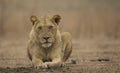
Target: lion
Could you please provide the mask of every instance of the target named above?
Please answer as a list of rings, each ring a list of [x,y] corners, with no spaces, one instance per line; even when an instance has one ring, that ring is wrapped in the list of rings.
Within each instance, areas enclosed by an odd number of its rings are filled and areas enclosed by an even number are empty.
[[[32,29],[30,33],[29,41],[27,46],[27,50],[28,56],[32,63],[34,67],[38,69],[41,68],[46,68],[59,67],[65,64],[66,60],[70,57],[72,50],[72,37],[70,33],[69,32],[65,32],[61,33],[59,30],[59,25],[61,18],[61,16],[59,15],[55,15],[51,18],[50,18],[46,16],[40,19],[39,19],[35,16],[34,15],[30,17],[30,19],[32,23]]]

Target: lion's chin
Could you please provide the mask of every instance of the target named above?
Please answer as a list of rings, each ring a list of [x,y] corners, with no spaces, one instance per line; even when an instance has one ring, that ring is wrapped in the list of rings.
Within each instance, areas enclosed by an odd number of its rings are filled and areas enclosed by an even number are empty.
[[[52,46],[52,43],[45,43],[41,45],[43,46],[41,47],[48,48]]]

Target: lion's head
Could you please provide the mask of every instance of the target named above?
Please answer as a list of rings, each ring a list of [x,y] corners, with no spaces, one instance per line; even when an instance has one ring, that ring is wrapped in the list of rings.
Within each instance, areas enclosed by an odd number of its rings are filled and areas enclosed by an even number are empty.
[[[59,15],[55,15],[51,18],[46,17],[39,19],[35,16],[31,16],[30,19],[33,25],[33,31],[35,32],[36,36],[39,40],[39,41],[41,44],[43,48],[48,48],[52,46],[52,45],[55,41],[55,39],[57,31],[58,28],[57,28],[59,24],[61,17]]]

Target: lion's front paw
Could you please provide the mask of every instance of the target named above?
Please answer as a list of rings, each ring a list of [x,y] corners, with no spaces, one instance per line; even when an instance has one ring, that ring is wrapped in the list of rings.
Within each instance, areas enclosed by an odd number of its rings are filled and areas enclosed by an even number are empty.
[[[41,64],[35,66],[36,69],[45,68],[45,69],[48,68],[47,64],[45,63]]]

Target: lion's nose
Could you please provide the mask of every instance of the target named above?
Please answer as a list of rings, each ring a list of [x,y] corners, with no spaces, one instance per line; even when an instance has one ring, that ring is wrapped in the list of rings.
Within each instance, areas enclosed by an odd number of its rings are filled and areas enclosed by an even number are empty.
[[[43,37],[43,39],[47,40],[51,37]]]

